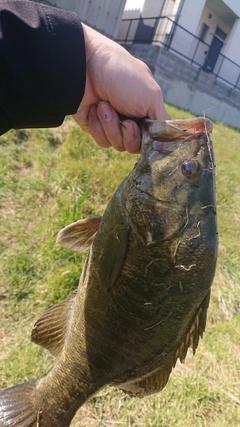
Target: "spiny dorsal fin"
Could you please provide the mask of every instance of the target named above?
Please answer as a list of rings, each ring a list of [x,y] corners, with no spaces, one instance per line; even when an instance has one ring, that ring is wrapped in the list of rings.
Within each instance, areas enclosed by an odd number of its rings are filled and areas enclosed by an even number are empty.
[[[183,341],[177,350],[175,357],[175,364],[178,358],[179,358],[182,363],[184,362],[188,350],[191,346],[194,355],[199,342],[199,337],[202,337],[205,330],[206,324],[207,310],[209,305],[210,295],[210,290],[209,290],[198,309],[195,316],[194,320]]]
[[[37,321],[34,325],[31,336],[31,341],[49,350],[54,356],[58,356],[61,352],[64,344],[64,340],[67,328],[68,321],[75,299],[77,290],[71,293],[70,297],[56,305],[47,310]]]
[[[57,238],[57,242],[63,246],[72,250],[75,251],[87,250],[92,244],[99,227],[102,217],[100,216],[91,218],[85,219],[80,220],[69,225],[62,229],[58,234]]]

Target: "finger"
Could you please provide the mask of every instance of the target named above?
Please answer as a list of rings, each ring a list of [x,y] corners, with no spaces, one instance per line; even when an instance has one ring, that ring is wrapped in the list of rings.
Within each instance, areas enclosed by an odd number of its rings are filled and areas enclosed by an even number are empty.
[[[122,128],[123,142],[125,149],[130,153],[135,154],[133,153],[138,153],[140,150],[141,138],[141,134],[140,130],[138,126],[135,121],[129,120],[124,120],[122,124]]]
[[[171,117],[166,110],[166,109],[163,103],[161,103],[157,102],[155,106],[152,106],[147,115],[150,119],[157,120],[167,120],[171,119]]]
[[[161,97],[156,99],[155,103],[151,105],[151,107],[148,112],[148,117],[154,120],[167,120],[171,119],[171,117],[166,110],[165,106]]]
[[[92,105],[90,109],[88,118],[89,120],[90,133],[91,135],[99,146],[103,148],[109,148],[111,145],[109,141],[108,141],[103,128],[100,121],[99,120],[97,112],[97,107],[96,105]]]
[[[120,151],[126,151],[123,143],[122,133],[121,132],[119,118],[116,112],[108,102],[102,101],[98,105],[97,112],[99,120],[100,121],[105,134],[108,141],[116,150]]]
[[[166,110],[164,103],[162,106],[161,120],[170,120],[171,118],[171,117]]]
[[[147,114],[148,117],[154,120],[167,120],[171,119],[171,117],[166,110],[164,103],[163,95],[162,90],[155,80],[154,82],[154,87],[153,92],[151,98],[151,100]]]

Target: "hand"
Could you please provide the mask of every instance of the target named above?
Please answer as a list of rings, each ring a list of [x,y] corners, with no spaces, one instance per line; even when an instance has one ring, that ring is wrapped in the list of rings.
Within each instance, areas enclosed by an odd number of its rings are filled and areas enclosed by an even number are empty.
[[[159,86],[154,79],[147,65],[135,58],[122,47],[118,44],[83,24],[85,39],[87,68],[85,93],[77,112],[73,117],[83,130],[91,134],[99,146],[106,148],[112,146],[119,151],[127,150],[131,153],[139,152],[140,148],[141,137],[138,125],[132,120],[124,120],[121,125],[117,112],[130,118],[142,118],[146,116],[152,119],[160,119],[164,120],[170,118],[166,111],[164,106],[162,92]]]

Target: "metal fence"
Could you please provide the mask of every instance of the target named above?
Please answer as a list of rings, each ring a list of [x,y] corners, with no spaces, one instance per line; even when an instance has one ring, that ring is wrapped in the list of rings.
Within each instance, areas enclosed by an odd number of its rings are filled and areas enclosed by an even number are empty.
[[[182,27],[168,17],[164,16],[159,17],[123,19],[120,28],[118,36],[118,42],[122,44],[137,43],[159,45],[177,55],[205,72],[211,73],[217,78],[232,88],[240,90],[240,65],[239,65],[221,53],[219,47],[216,50],[213,45],[209,45],[203,40],[199,38]]]

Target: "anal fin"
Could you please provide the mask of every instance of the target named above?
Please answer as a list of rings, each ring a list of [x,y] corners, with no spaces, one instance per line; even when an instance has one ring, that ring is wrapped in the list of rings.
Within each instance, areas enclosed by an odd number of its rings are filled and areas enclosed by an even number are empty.
[[[175,359],[175,364],[178,358],[179,358],[181,362],[184,362],[185,358],[187,354],[188,348],[192,348],[194,355],[197,348],[199,341],[199,337],[202,337],[205,330],[206,325],[207,311],[209,304],[211,291],[209,290],[199,307],[197,311],[193,321],[182,342],[176,352]]]
[[[142,397],[153,394],[162,390],[166,385],[172,370],[174,367],[178,358],[179,358],[181,362],[184,362],[188,349],[188,348],[192,348],[194,354],[196,350],[199,342],[199,337],[202,337],[205,330],[207,313],[210,297],[210,289],[197,310],[191,325],[184,337],[182,342],[175,353],[170,354],[165,363],[162,367],[152,372],[137,380],[125,383],[120,385],[119,388],[131,396]]]
[[[32,331],[31,337],[31,341],[49,350],[54,356],[58,356],[61,352],[64,344],[64,340],[67,328],[68,321],[75,299],[77,291],[73,291],[68,298],[56,305],[47,310],[37,321],[34,325]]]
[[[166,385],[168,381],[170,374],[172,370],[172,361],[166,365],[162,368],[156,370],[156,371],[152,372],[144,377],[139,379],[135,381],[125,383],[120,385],[120,389],[126,393],[133,397],[137,397],[141,398],[158,392],[162,390]]]

